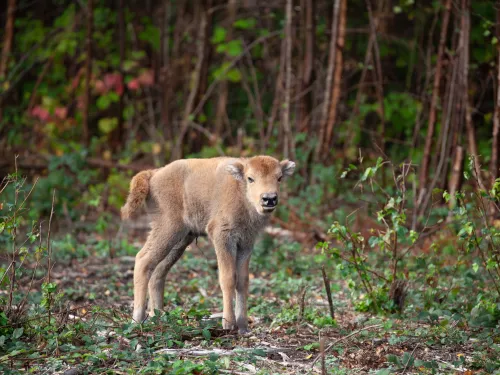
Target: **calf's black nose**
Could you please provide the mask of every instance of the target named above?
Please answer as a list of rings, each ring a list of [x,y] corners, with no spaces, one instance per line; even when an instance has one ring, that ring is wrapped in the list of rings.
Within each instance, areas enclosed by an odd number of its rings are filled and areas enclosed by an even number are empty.
[[[278,201],[278,194],[276,193],[265,193],[261,195],[261,202],[262,206],[269,207],[274,207],[277,205]]]

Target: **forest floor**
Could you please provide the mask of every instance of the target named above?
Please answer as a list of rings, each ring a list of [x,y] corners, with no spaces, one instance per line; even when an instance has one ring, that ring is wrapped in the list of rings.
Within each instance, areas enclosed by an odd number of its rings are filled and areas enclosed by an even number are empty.
[[[222,299],[218,281],[215,254],[209,242],[203,238],[190,245],[183,257],[173,268],[167,277],[165,292],[165,314],[141,325],[130,324],[134,255],[146,238],[147,230],[130,230],[125,228],[120,235],[131,247],[111,257],[96,253],[107,244],[116,243],[115,239],[94,237],[86,240],[88,253],[84,256],[75,253],[78,248],[55,241],[54,257],[59,260],[54,263],[51,276],[65,305],[58,317],[59,326],[70,325],[74,336],[47,360],[26,367],[28,372],[44,374],[52,373],[70,375],[89,373],[152,373],[197,374],[220,373],[243,374],[310,374],[319,373],[338,374],[400,373],[409,374],[423,373],[460,374],[485,373],[478,364],[481,356],[488,357],[496,354],[483,347],[480,351],[476,347],[478,339],[467,334],[470,328],[456,324],[443,325],[397,317],[383,317],[354,312],[345,281],[331,279],[335,320],[331,318],[320,265],[314,260],[319,251],[312,245],[302,245],[275,229],[272,236],[264,233],[256,245],[251,264],[249,310],[251,333],[243,336],[221,330],[220,319],[206,319],[207,315],[221,313]],[[325,342],[324,358],[322,362],[320,342]]]

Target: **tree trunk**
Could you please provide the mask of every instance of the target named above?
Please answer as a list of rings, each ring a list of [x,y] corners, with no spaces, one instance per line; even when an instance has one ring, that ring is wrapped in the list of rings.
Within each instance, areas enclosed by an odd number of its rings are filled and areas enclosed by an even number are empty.
[[[305,47],[302,66],[299,108],[298,125],[299,132],[308,131],[310,122],[313,102],[312,101],[312,85],[314,81],[314,69],[315,37],[315,0],[303,0],[302,6],[305,10],[304,21],[304,35]]]
[[[451,6],[451,0],[446,0],[445,7],[443,11],[443,21],[441,29],[436,66],[436,70],[434,78],[433,88],[429,112],[428,128],[424,148],[424,153],[420,173],[420,195],[421,197],[424,189],[425,189],[428,176],[428,170],[431,154],[432,143],[435,127],[437,106],[440,88],[442,69],[444,53],[447,36],[447,31],[449,22]]]
[[[486,190],[485,186],[482,180],[477,144],[474,127],[472,123],[471,104],[468,90],[469,54],[470,28],[470,4],[469,0],[462,0],[462,22],[461,31],[462,41],[461,45],[462,55],[462,72],[461,77],[463,81],[462,84],[463,104],[465,112],[465,122],[467,134],[469,152],[473,159],[474,173],[478,184],[480,188]]]
[[[163,135],[165,140],[171,140],[173,137],[173,132],[171,127],[170,114],[171,87],[172,83],[171,81],[172,75],[169,55],[169,24],[171,8],[171,4],[170,0],[163,0],[163,22],[161,30],[161,54],[162,66],[160,76],[160,81],[162,88],[161,113],[161,121],[163,129]]]
[[[329,110],[326,134],[323,148],[324,155],[328,155],[333,137],[333,131],[337,116],[338,105],[341,95],[341,90],[343,66],[343,51],[345,42],[346,22],[347,0],[341,0],[339,19],[338,36],[336,44],[336,53],[335,72],[334,77],[332,98]]]
[[[295,158],[293,134],[292,135],[290,120],[291,89],[292,69],[292,32],[292,0],[287,0],[286,7],[285,44],[286,42],[285,54],[286,52],[285,61],[286,66],[285,73],[285,82],[284,103],[282,107],[282,113],[283,133],[284,137],[283,142],[283,153],[285,158]]]
[[[93,0],[88,0],[87,5],[87,24],[86,47],[86,51],[87,53],[85,63],[85,86],[83,106],[83,120],[82,124],[83,128],[83,139],[85,146],[89,146],[90,139],[89,128],[89,120],[90,98],[90,84],[92,72],[92,44],[93,22]]]
[[[226,111],[228,98],[229,84],[226,79],[219,83],[219,94],[216,107],[215,122],[215,134],[217,138],[220,138],[224,127],[226,124],[227,115]],[[228,19],[228,24],[226,37],[229,42],[232,38],[232,34],[233,24],[236,18],[237,4],[237,0],[228,0]]]
[[[496,104],[494,110],[493,126],[492,147],[492,154],[490,168],[491,178],[493,183],[496,178],[498,178],[500,165],[499,164],[499,150],[500,144],[499,140],[500,134],[500,44],[497,42],[497,81],[496,100]],[[497,7],[497,13],[496,34],[498,39],[500,40],[500,7]]]
[[[198,29],[197,44],[197,59],[194,71],[191,78],[190,90],[184,110],[184,112],[178,137],[174,148],[172,154],[171,160],[174,160],[182,158],[182,148],[185,136],[187,132],[191,119],[190,118],[194,108],[200,82],[200,77],[205,57],[204,55],[205,49],[204,44],[207,20],[207,13],[204,9],[200,9],[197,25],[199,25]]]
[[[330,101],[332,90],[333,76],[335,68],[337,35],[339,18],[340,0],[335,0],[333,10],[331,28],[331,37],[329,49],[329,53],[328,68],[327,72],[325,94],[324,94],[322,111],[318,143],[315,152],[315,160],[317,161],[323,148],[323,143],[325,142],[326,134],[326,128],[328,124],[328,118],[330,105]]]
[[[380,119],[380,127],[378,133],[378,139],[380,150],[384,157],[385,153],[385,117],[384,100],[383,77],[379,47],[377,39],[377,32],[380,25],[382,24],[382,31],[387,23],[385,15],[386,11],[385,8],[386,2],[379,3],[378,16],[374,18],[371,8],[370,0],[366,0],[367,7],[370,19],[370,27],[374,42],[373,45],[373,59],[375,67],[376,83],[376,93],[378,104],[378,112]],[[383,22],[379,21],[382,17]],[[385,186],[385,179],[384,184]]]
[[[0,62],[0,83],[6,78],[8,63],[11,52],[14,34],[14,27],[16,4],[16,0],[9,0],[7,10],[7,17],[6,19],[4,35],[2,51]],[[0,97],[0,123],[2,122],[3,114],[3,107],[2,100]]]
[[[118,7],[117,11],[118,19],[118,30],[119,52],[120,57],[119,68],[120,79],[123,84],[123,91],[120,96],[118,106],[118,122],[117,127],[111,135],[111,144],[113,151],[119,151],[122,147],[124,136],[124,119],[123,115],[124,107],[125,86],[124,81],[124,71],[123,64],[125,60],[126,37],[125,30],[125,21],[124,14],[125,0],[118,0]]]

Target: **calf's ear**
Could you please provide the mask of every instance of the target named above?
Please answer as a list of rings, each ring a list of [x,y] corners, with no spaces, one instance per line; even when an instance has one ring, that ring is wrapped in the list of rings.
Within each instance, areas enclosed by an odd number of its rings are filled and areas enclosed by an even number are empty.
[[[244,167],[242,163],[238,162],[234,162],[232,163],[227,165],[226,167],[226,171],[230,173],[236,180],[243,181],[244,177]]]
[[[295,162],[284,159],[286,160],[281,161],[280,164],[282,172],[284,176],[291,176],[294,172],[296,166]]]

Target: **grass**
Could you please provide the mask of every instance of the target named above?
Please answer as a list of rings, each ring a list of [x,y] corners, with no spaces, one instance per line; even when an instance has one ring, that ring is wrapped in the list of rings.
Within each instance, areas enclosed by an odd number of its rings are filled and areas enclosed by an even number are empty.
[[[211,244],[202,238],[192,244],[167,277],[165,292],[166,309],[142,324],[131,324],[131,314],[134,255],[145,240],[147,229],[119,228],[117,217],[108,215],[93,233],[91,222],[68,234],[56,231],[49,242],[47,221],[41,224],[22,218],[33,217],[28,207],[20,207],[30,190],[13,174],[8,182],[18,193],[7,192],[2,199],[0,242],[8,251],[3,254],[0,270],[2,276],[0,314],[0,371],[5,374],[208,374],[231,373],[260,374],[312,374],[325,372],[329,374],[449,374],[494,373],[500,369],[500,308],[491,273],[495,271],[494,264],[483,265],[480,255],[486,240],[478,244],[475,230],[461,230],[476,225],[474,205],[459,213],[439,231],[428,231],[422,238],[402,229],[401,212],[389,199],[381,204],[372,202],[380,211],[364,209],[351,216],[344,207],[336,207],[332,216],[345,224],[309,220],[303,228],[329,232],[320,243],[295,227],[294,231],[282,230],[278,225],[289,225],[300,216],[292,212],[287,221],[277,220],[273,231],[263,234],[257,242],[252,256],[249,307],[251,335],[239,336],[221,329],[220,319],[211,319],[210,315],[221,311],[222,299],[218,284],[216,260]],[[390,242],[379,242],[388,233],[409,237],[396,242],[412,248],[399,260],[396,277],[406,281],[408,290],[402,311],[393,304],[388,282],[393,275]],[[322,273],[323,268],[330,280],[335,317],[331,316]],[[373,223],[372,216],[382,215],[388,226]],[[394,202],[400,202],[394,189]],[[297,201],[296,212],[302,209]]]

